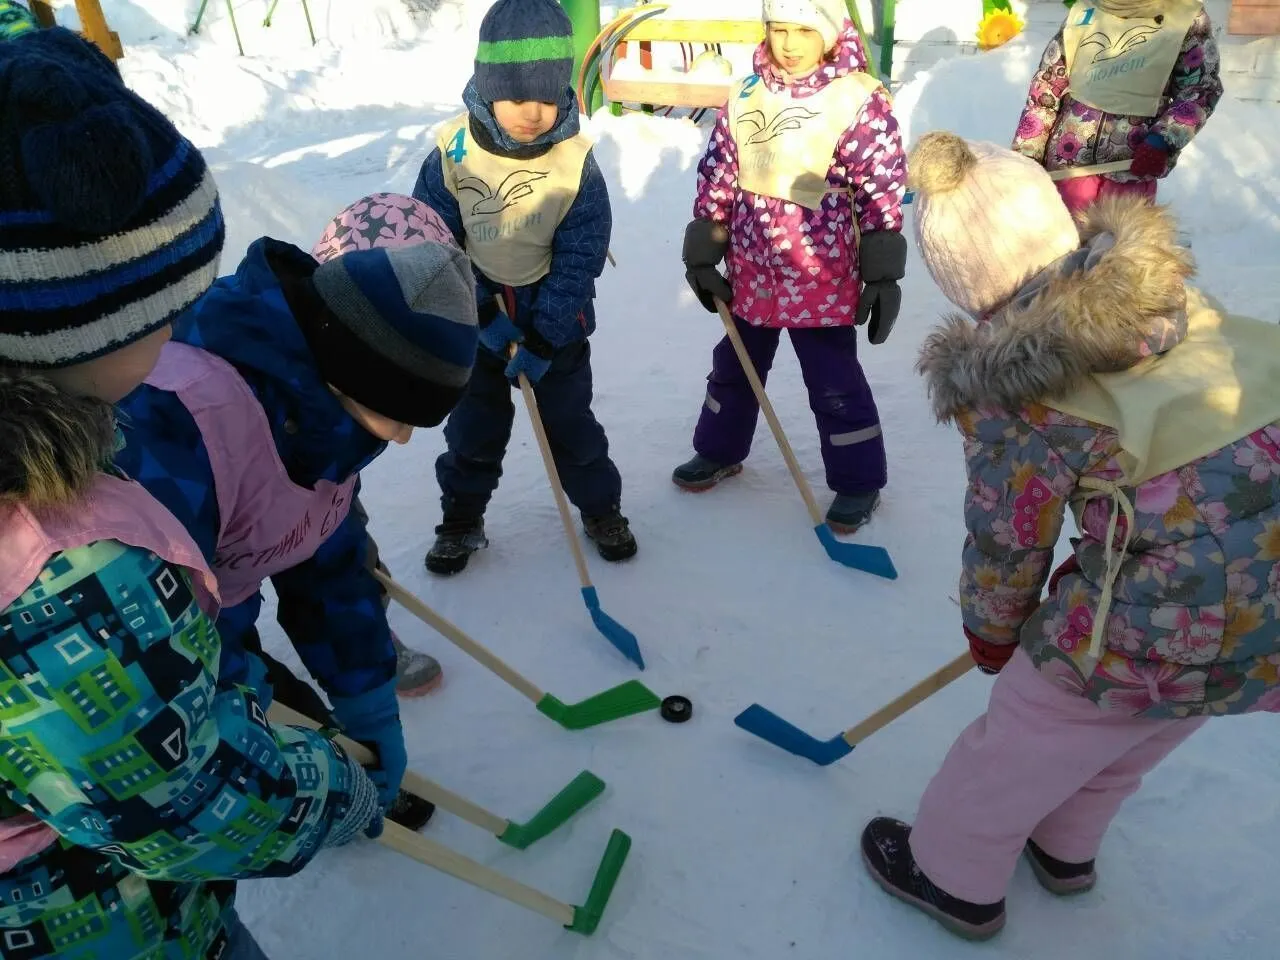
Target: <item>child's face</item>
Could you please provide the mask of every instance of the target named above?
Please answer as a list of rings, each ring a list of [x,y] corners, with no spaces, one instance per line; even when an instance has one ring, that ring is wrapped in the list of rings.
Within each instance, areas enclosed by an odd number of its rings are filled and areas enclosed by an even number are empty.
[[[816,69],[822,61],[826,52],[822,36],[818,31],[794,23],[770,22],[767,26],[767,36],[771,58],[777,66],[792,76],[804,76]]]
[[[493,114],[499,125],[508,136],[520,143],[530,143],[547,133],[554,127],[558,114],[558,106],[553,103],[534,101],[522,101],[500,100],[493,103]]]
[[[95,397],[112,404],[117,403],[141,385],[157,364],[162,347],[171,337],[171,327],[166,325],[147,336],[113,352],[84,363],[60,369],[43,372],[45,376],[61,390],[74,395]]]
[[[344,409],[363,429],[376,438],[384,442],[392,442],[403,445],[409,443],[415,427],[388,418],[353,400],[331,386],[330,390],[337,396]]]

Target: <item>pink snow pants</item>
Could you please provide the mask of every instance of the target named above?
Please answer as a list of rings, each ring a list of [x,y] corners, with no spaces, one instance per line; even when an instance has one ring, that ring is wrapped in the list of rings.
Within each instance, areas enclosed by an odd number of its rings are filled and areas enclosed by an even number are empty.
[[[1056,186],[1070,212],[1075,215],[1086,209],[1099,199],[1110,196],[1138,194],[1152,201],[1156,200],[1157,180],[1118,182],[1101,175],[1059,181]]]
[[[994,683],[987,713],[973,722],[958,738],[925,792],[909,840],[920,869],[945,892],[971,903],[990,904],[1002,899],[1028,837],[1049,855],[1065,862],[1080,863],[1095,858],[1108,827],[1124,800],[1138,789],[1144,776],[1201,726],[1206,718],[1141,719],[1109,712],[1042,677],[1027,654],[1019,648]]]

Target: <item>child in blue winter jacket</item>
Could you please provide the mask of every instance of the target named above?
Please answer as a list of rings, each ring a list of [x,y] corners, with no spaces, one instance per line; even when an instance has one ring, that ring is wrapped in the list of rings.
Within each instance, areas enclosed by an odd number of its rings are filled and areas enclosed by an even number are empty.
[[[462,571],[474,551],[486,545],[482,515],[498,485],[514,419],[510,381],[524,373],[533,384],[566,494],[582,514],[585,530],[604,559],[618,562],[636,554],[636,541],[620,511],[621,478],[608,453],[608,438],[591,411],[592,383],[588,337],[595,329],[594,285],[606,262],[612,219],[607,188],[587,138],[579,133],[579,113],[570,83],[573,60],[572,25],[557,0],[497,0],[482,22],[474,75],[463,94],[468,111],[442,127],[436,148],[424,163],[413,195],[438,211],[471,256],[475,272],[482,342],[469,388],[445,427],[446,448],[435,469],[442,493],[443,519],[425,563],[429,571],[444,576]]]
[[[264,655],[255,625],[263,602],[261,584],[269,577],[279,599],[277,617],[311,674],[331,699],[333,719],[354,739],[375,747],[381,763],[373,775],[391,819],[416,829],[431,815],[430,803],[398,791],[407,760],[396,699],[396,655],[379,585],[366,562],[370,541],[357,502],[360,472],[392,442],[406,443],[413,428],[439,425],[464,391],[477,349],[477,327],[470,263],[456,245],[426,242],[390,249],[358,250],[319,264],[311,255],[288,243],[262,237],[251,246],[235,275],[220,279],[179,321],[154,373],[124,403],[128,444],[116,463],[170,510],[190,532],[218,577],[225,605],[216,622],[224,643],[223,676],[251,687],[325,724],[330,713],[315,692]]]

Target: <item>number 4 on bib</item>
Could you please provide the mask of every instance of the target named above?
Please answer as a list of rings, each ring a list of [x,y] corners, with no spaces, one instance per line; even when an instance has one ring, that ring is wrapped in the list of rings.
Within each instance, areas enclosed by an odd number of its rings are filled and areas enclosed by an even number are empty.
[[[462,162],[467,153],[464,145],[466,132],[465,129],[459,129],[452,139],[446,152],[447,156],[456,164]]]

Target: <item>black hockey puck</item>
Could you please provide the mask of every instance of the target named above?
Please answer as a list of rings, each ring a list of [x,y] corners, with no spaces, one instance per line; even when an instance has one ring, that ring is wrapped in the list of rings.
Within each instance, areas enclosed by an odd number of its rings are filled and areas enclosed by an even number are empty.
[[[691,701],[684,696],[674,695],[664,699],[660,708],[660,714],[663,719],[672,723],[685,723],[692,717],[693,707]]]

